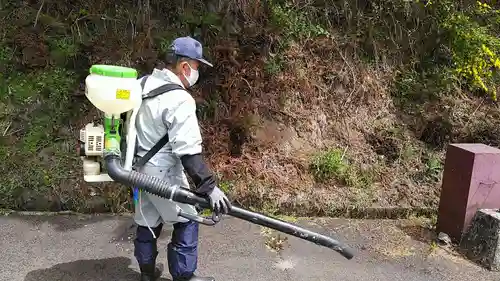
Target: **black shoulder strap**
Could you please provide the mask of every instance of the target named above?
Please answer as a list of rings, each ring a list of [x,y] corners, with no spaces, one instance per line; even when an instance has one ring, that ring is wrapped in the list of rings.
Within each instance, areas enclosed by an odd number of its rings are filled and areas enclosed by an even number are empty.
[[[133,168],[137,168],[142,166],[148,162],[161,148],[169,142],[168,131],[150,150],[133,165]],[[143,96],[143,100],[155,97],[164,93],[174,90],[180,89],[184,90],[184,88],[177,84],[166,84],[154,89],[147,94]],[[147,79],[150,76],[145,76],[141,82],[141,86],[143,90]]]
[[[148,162],[161,148],[169,142],[169,137],[167,132],[160,140],[142,157],[135,163],[134,162],[133,168],[138,168],[142,166]]]
[[[178,89],[182,90],[185,89],[181,86],[177,84],[165,84],[161,86],[152,90],[147,94],[143,96],[143,100],[152,98],[167,92],[174,90],[178,90]]]
[[[144,91],[144,87],[146,82],[149,77],[149,75],[146,75],[142,80],[140,84],[141,84],[142,91],[143,89]]]
[[[180,85],[172,83],[168,84],[165,84],[159,87],[152,90],[142,97],[143,100],[152,98],[167,92],[180,89],[180,90],[184,90],[184,88]],[[149,77],[149,74],[142,79],[141,83],[141,87],[143,90],[146,83],[146,82]]]

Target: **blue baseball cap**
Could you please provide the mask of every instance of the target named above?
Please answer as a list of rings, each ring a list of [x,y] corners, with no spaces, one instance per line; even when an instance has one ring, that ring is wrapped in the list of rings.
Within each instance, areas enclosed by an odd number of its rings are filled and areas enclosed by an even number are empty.
[[[201,43],[193,38],[188,36],[186,37],[181,37],[174,40],[171,46],[172,51],[177,55],[187,57],[191,59],[199,61],[213,68],[213,65],[203,58],[203,49]]]

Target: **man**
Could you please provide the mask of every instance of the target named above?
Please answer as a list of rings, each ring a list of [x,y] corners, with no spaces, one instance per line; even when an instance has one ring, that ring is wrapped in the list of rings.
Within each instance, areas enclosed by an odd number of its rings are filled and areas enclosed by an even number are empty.
[[[231,206],[227,197],[217,186],[215,178],[204,163],[202,156],[202,139],[196,115],[195,99],[185,90],[197,83],[199,64],[213,66],[202,57],[202,45],[192,37],[182,37],[174,40],[166,60],[167,68],[162,70],[156,69],[148,76],[140,81],[143,86],[143,96],[146,97],[164,84],[174,84],[178,89],[171,90],[149,98],[145,98],[136,118],[137,138],[137,155],[142,157],[168,132],[168,143],[159,150],[149,161],[139,168],[139,171],[162,179],[179,188],[189,188],[189,184],[183,171],[183,167],[196,186],[195,193],[207,196],[215,213],[227,213]],[[197,267],[198,224],[177,216],[179,209],[191,214],[197,214],[197,210],[191,205],[177,203],[145,192],[140,191],[134,219],[138,226],[134,243],[135,249],[134,253],[141,269],[141,281],[156,280],[162,273],[160,268],[156,267],[157,247],[157,240],[164,224],[173,224],[174,229],[167,251],[169,271],[175,281],[213,281],[212,277],[199,277],[194,274]]]

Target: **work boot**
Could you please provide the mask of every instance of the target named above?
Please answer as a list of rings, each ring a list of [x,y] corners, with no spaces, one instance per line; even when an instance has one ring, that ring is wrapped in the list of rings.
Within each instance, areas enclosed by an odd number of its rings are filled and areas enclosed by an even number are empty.
[[[191,277],[181,277],[173,278],[173,281],[214,281],[216,280],[212,277],[199,277],[193,274]]]
[[[156,266],[153,264],[143,264],[145,265],[140,265],[141,277],[140,281],[154,281],[158,279],[161,275],[163,271],[161,267]]]

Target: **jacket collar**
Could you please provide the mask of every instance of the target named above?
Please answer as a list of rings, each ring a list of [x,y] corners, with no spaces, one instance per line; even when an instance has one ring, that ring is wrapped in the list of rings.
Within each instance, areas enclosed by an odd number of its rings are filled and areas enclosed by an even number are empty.
[[[185,87],[179,77],[174,73],[170,70],[165,68],[161,70],[156,68],[155,68],[152,73],[151,76],[158,78],[170,83],[174,83],[179,85],[185,88]]]

